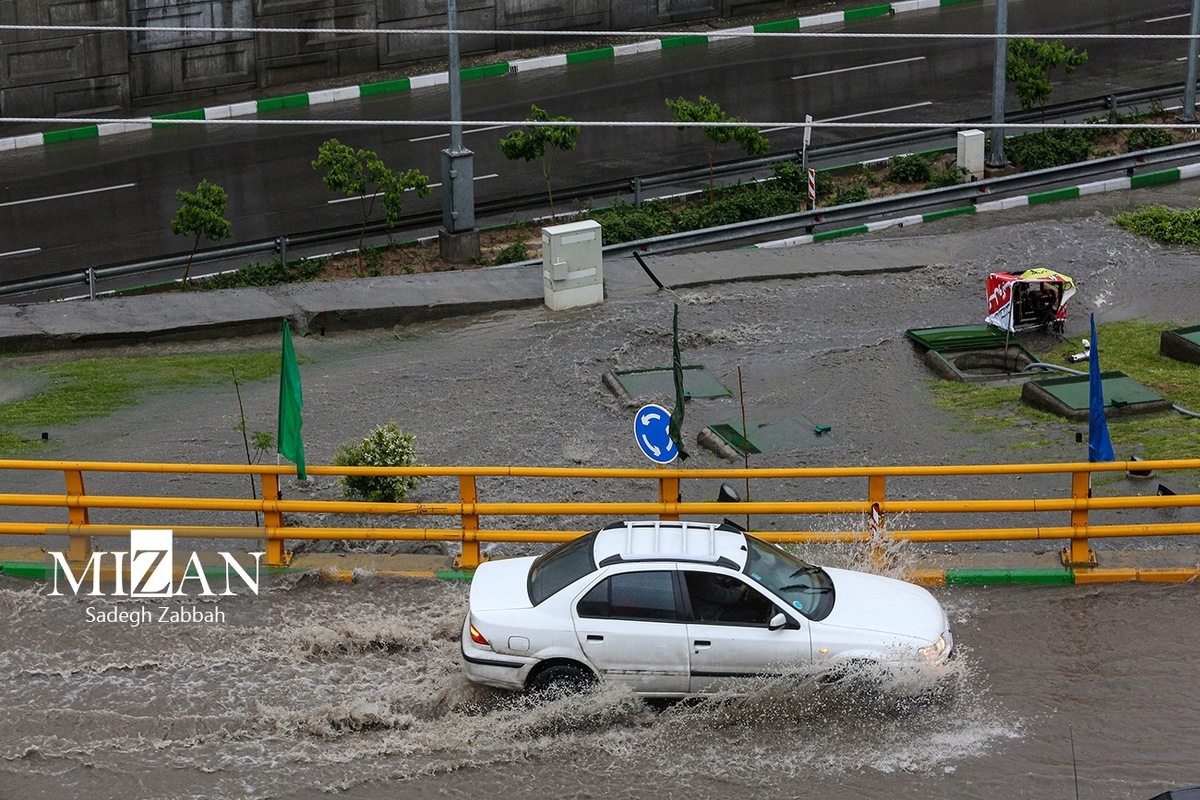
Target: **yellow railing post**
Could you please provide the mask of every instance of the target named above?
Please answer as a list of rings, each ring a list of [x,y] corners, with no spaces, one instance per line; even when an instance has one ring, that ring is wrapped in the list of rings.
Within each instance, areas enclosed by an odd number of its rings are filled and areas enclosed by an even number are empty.
[[[680,479],[676,476],[669,477],[665,476],[659,478],[659,502],[663,504],[675,504],[681,502],[680,487]],[[661,520],[679,520],[678,514],[668,514],[664,513],[659,515]]]
[[[1095,552],[1090,548],[1088,534],[1089,516],[1087,507],[1076,507],[1071,511],[1070,520],[1072,531],[1069,547],[1062,550],[1061,557],[1064,565],[1070,567],[1081,567],[1094,566],[1098,563]],[[1072,499],[1076,501],[1087,500],[1091,495],[1091,472],[1087,471],[1072,473]]]
[[[468,514],[464,513],[461,520],[463,529],[462,552],[460,556],[455,559],[454,566],[461,569],[474,569],[481,563],[480,542],[475,536],[479,528],[479,518],[477,514]],[[478,498],[476,480],[474,475],[464,475],[459,477],[460,500],[465,505],[476,505]]]
[[[886,535],[886,522],[882,507],[886,492],[886,475],[870,475],[868,479],[868,500],[871,504],[870,515],[868,521],[868,556],[872,564],[879,568],[884,568],[888,550],[884,545],[884,539]]]
[[[85,562],[89,560],[92,554],[92,541],[90,535],[83,533],[71,533],[69,537],[68,560],[72,562]],[[85,493],[82,471],[75,469],[65,469],[64,474],[68,497],[82,497]],[[89,521],[88,508],[70,505],[68,509],[68,517],[72,528],[88,525]]]
[[[278,474],[264,472],[261,476],[262,495],[264,502],[264,523],[266,527],[265,563],[269,566],[285,566],[290,562],[292,554],[285,549],[285,539],[282,533],[283,525],[283,516],[274,503],[281,499]]]

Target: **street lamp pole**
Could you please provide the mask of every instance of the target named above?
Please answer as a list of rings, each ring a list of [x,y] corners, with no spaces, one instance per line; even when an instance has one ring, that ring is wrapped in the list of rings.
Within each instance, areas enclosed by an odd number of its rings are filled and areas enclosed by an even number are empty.
[[[1195,108],[1196,104],[1197,60],[1200,55],[1200,25],[1200,0],[1193,0],[1191,9],[1190,32],[1190,38],[1188,44],[1188,65],[1182,114],[1180,121],[1188,123],[1196,121]]]
[[[480,256],[479,232],[475,227],[473,172],[473,153],[464,147],[462,141],[461,75],[460,71],[456,0],[447,0],[448,26],[448,74],[450,105],[450,147],[442,151],[441,168],[443,203],[442,227],[439,231],[439,247],[442,258],[451,263],[466,263]]]
[[[993,95],[992,120],[991,145],[986,164],[992,167],[1003,167],[1008,164],[1004,151],[1004,130],[1002,126],[1004,122],[1004,105],[1006,86],[1008,0],[998,0],[996,11],[996,27],[995,54],[993,76]]]

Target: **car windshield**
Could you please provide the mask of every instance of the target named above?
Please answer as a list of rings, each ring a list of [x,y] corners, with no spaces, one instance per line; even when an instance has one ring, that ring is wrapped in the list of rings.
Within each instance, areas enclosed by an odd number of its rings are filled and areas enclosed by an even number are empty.
[[[829,615],[834,603],[834,587],[829,575],[822,569],[768,543],[747,535],[748,556],[744,572],[783,601],[810,619],[819,621]]]
[[[596,535],[594,531],[550,551],[536,559],[530,569],[528,580],[528,592],[531,603],[536,606],[568,585],[597,569],[593,554],[593,546]]]

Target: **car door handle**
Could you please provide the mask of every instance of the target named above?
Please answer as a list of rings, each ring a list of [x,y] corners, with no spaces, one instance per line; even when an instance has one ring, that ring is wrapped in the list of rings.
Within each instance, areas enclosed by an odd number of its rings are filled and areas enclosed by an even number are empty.
[[[707,640],[695,640],[694,645],[698,648],[704,648],[711,647],[711,641]]]
[[[589,641],[603,641],[605,638],[601,635],[596,635],[590,634],[585,638]]]

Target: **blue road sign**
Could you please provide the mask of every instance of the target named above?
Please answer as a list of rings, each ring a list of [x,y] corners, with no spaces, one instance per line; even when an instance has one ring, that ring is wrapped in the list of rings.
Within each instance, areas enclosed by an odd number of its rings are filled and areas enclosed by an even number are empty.
[[[637,411],[634,422],[635,439],[642,452],[653,461],[660,464],[667,464],[677,459],[678,451],[669,434],[670,412],[662,406],[655,404],[647,404]]]

